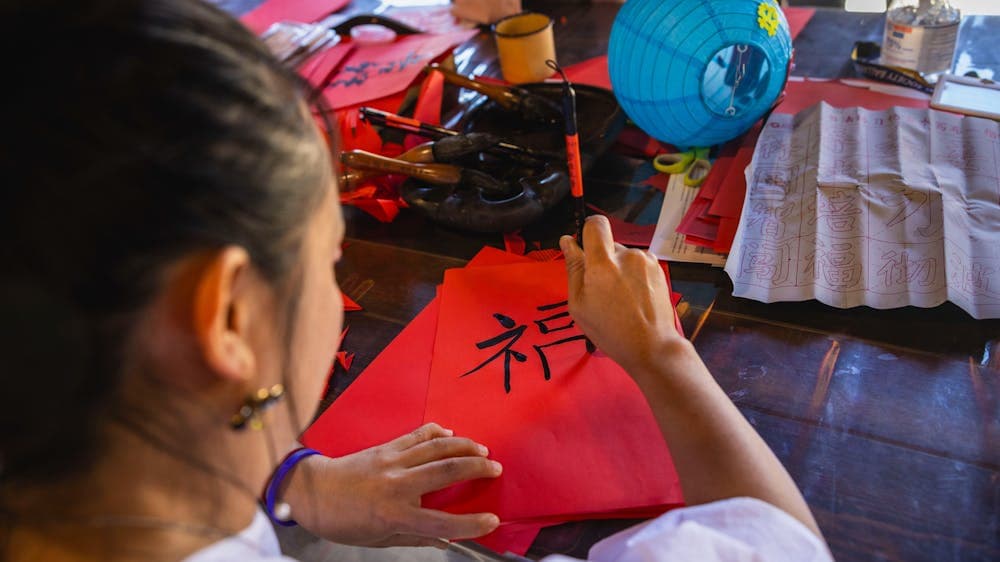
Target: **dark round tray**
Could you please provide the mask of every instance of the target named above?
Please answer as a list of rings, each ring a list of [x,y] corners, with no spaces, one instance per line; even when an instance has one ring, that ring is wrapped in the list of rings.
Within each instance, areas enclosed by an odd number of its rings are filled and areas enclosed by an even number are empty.
[[[522,119],[515,113],[505,110],[488,98],[480,97],[461,115],[456,128],[465,132],[489,132],[511,143],[538,150],[565,153],[565,137],[562,125],[548,126]],[[594,86],[575,84],[577,121],[584,171],[588,169],[595,159],[609,149],[625,125],[626,117],[611,91]],[[519,86],[532,93],[544,96],[554,101],[561,107],[563,92],[562,82],[525,83]]]

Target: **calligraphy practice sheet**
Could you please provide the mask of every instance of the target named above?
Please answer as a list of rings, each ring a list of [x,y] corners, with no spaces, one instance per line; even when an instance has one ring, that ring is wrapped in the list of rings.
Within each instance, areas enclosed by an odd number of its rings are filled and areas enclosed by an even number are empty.
[[[934,307],[949,299],[977,319],[1000,317],[1000,123],[932,110],[898,107],[877,111],[860,108],[835,108],[822,103],[795,115],[773,115],[761,135],[751,164],[746,171],[748,189],[734,247],[725,269],[734,282],[734,295],[767,302],[815,299],[840,309],[863,305],[881,309],[905,306]]]

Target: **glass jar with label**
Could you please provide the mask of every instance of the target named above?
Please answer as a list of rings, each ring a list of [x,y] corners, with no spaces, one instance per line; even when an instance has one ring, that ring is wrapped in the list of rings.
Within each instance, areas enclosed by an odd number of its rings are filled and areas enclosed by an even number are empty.
[[[886,16],[886,22],[881,52],[882,65],[899,67],[915,70],[925,75],[932,75],[946,72],[951,69],[960,22],[960,11],[952,6],[948,0],[894,0],[889,6]]]

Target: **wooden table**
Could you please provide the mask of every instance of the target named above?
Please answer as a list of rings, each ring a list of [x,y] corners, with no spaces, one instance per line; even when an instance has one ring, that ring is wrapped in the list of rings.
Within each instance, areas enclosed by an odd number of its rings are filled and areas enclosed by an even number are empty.
[[[685,296],[679,311],[685,329],[716,379],[777,454],[804,493],[838,560],[1000,560],[1000,321],[976,321],[951,303],[932,309],[835,309],[815,302],[767,304],[732,297],[732,284],[723,271],[699,265],[671,264],[674,288]],[[346,317],[350,330],[343,347],[357,355],[349,373],[338,370],[324,405],[335,399],[401,329],[430,301],[447,268],[460,267],[484,245],[503,247],[502,238],[451,231],[404,210],[394,223],[382,224],[354,208],[347,207],[347,246],[337,272],[343,291],[365,308]],[[853,40],[880,40],[883,17],[820,9],[796,42],[796,74],[823,77],[852,75],[849,54]],[[589,200],[623,218],[640,223],[654,223],[663,196],[640,182],[654,173],[649,162],[611,153],[600,159],[586,179]],[[558,59],[566,66],[604,53],[617,4],[525,2],[525,6],[555,16]],[[531,550],[532,557],[559,551],[583,557],[592,542],[632,522],[603,521],[568,524],[543,531]],[[994,33],[1000,28],[1000,17],[966,20],[960,40],[962,69],[1000,69]],[[482,33],[454,52],[460,72],[500,76],[490,35]],[[559,234],[569,231],[570,207],[562,206],[522,234],[552,248]],[[351,9],[363,12],[372,2],[359,2]],[[445,104],[457,109],[454,95]]]

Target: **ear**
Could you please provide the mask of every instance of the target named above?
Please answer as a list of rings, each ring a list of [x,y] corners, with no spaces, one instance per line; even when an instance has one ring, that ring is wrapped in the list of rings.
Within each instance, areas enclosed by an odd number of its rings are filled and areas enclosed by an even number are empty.
[[[215,253],[204,262],[195,281],[192,322],[192,328],[203,357],[209,368],[219,377],[237,381],[247,381],[253,378],[257,369],[257,362],[250,339],[250,319],[253,315],[252,307],[262,305],[253,299],[251,293],[254,279],[249,254],[242,248],[230,245]]]

